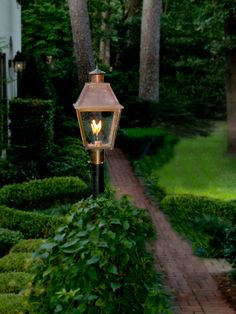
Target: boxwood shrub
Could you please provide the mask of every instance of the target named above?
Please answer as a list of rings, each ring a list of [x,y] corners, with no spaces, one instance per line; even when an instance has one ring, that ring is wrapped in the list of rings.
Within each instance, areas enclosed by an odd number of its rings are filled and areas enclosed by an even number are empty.
[[[169,195],[161,201],[160,207],[168,216],[173,225],[177,231],[191,241],[196,254],[208,257],[226,257],[233,264],[236,257],[235,250],[232,250],[233,246],[232,238],[233,231],[229,232],[229,230],[234,230],[236,213],[236,205],[235,201],[223,201],[203,196],[187,195]]]
[[[5,206],[0,206],[0,228],[6,228],[12,230],[20,231],[25,238],[46,238],[49,236],[54,234],[56,228],[61,224],[63,220],[58,217],[49,216],[41,214],[28,212],[17,210],[13,208],[9,208]]]
[[[53,153],[48,163],[48,177],[59,176],[77,176],[83,180],[83,181],[88,182],[89,180],[89,169],[88,162],[90,159],[88,152],[84,148],[80,139],[78,138],[66,137],[57,142],[54,146]]]
[[[106,314],[121,313],[171,313],[166,296],[162,288],[160,276],[155,270],[153,257],[146,249],[147,241],[154,238],[155,232],[149,216],[145,210],[135,208],[124,198],[119,201],[102,196],[95,200],[91,199],[84,200],[78,203],[70,214],[66,217],[64,226],[60,228],[54,238],[44,243],[35,255],[36,259],[40,258],[42,262],[35,267],[35,275],[32,287],[29,292],[29,308],[38,314],[54,313],[102,313]]]
[[[117,141],[117,145],[123,149],[127,153],[130,158],[134,159],[138,159],[143,156],[148,154],[149,155],[157,154],[161,148],[165,147],[165,149],[172,151],[172,149],[178,140],[176,136],[169,133],[163,129],[155,127],[151,128],[140,128],[136,127],[138,128],[121,129],[118,134]]]
[[[45,209],[59,204],[68,203],[72,203],[78,201],[84,197],[87,197],[89,194],[89,188],[80,178],[76,177],[55,177],[39,180],[34,180],[27,182],[9,185],[7,185],[0,189],[0,204],[19,209],[26,210],[30,211],[34,209]]]
[[[11,253],[5,256],[0,259],[0,271],[1,273],[12,272],[30,272],[32,265],[32,257],[31,259],[32,253]]]
[[[6,293],[2,294],[0,294],[0,314],[14,314],[25,313],[23,307],[23,296],[21,295],[17,295],[13,293],[4,294]]]
[[[10,156],[22,160],[35,160],[41,162],[48,158],[52,150],[54,129],[54,111],[55,107],[53,101],[49,100],[35,99],[25,99],[17,98],[10,101],[9,111],[11,138],[11,145]]]
[[[26,288],[28,284],[32,281],[33,275],[29,273],[23,272],[8,272],[4,273],[0,273],[0,293],[17,293]]]
[[[43,239],[28,239],[26,240],[22,240],[18,242],[18,243],[13,246],[10,252],[15,252],[13,253],[21,252],[27,253],[31,252],[35,252],[38,249],[40,245],[41,245],[46,241]]]
[[[0,228],[0,257],[1,257],[7,254],[13,245],[14,245],[18,242],[24,237],[22,233],[18,231],[9,230],[9,229]]]
[[[170,195],[164,198],[161,204],[161,208],[166,212],[172,217],[181,215],[186,217],[186,215],[193,215],[198,216],[204,214],[209,214],[228,219],[232,221],[236,216],[236,201],[222,201],[218,199],[215,199],[203,196],[199,196],[188,194],[185,195]]]

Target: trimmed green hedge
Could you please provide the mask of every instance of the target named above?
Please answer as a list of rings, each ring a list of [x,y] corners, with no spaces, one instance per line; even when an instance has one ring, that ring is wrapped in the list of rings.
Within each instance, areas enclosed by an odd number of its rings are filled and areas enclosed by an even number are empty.
[[[5,256],[0,259],[0,271],[1,273],[12,272],[30,272],[32,267],[32,253],[11,253]]]
[[[8,272],[6,273],[0,273],[0,293],[17,293],[26,288],[29,282],[32,281],[33,276],[31,275],[33,274],[22,272]]]
[[[204,196],[197,196],[189,194],[185,195],[170,195],[164,198],[164,199],[161,203],[161,207],[166,213],[170,214],[170,217],[174,217],[178,216],[180,220],[181,219],[179,215],[186,217],[186,212],[192,215],[196,215],[209,214],[228,219],[233,221],[236,216],[236,201],[223,201],[216,199],[209,198]]]
[[[35,160],[41,162],[48,158],[53,146],[54,126],[54,102],[50,100],[34,99],[25,99],[17,98],[10,101],[9,108],[10,127],[11,135],[11,145],[10,156],[22,160]]]
[[[7,185],[0,189],[0,204],[19,209],[26,210],[30,211],[34,209],[44,209],[65,203],[72,203],[76,202],[89,195],[89,188],[80,178],[76,177],[55,177],[39,180],[34,180],[20,184]]]
[[[163,129],[155,127],[151,128],[140,128],[136,128],[122,129],[119,133],[116,141],[117,145],[123,149],[129,156],[130,158],[134,159],[138,159],[143,156],[149,154],[147,155],[157,154],[164,146],[166,150],[167,148],[172,149],[178,140],[177,137],[169,133]]]
[[[5,206],[0,206],[0,227],[19,231],[23,234],[25,238],[46,238],[53,235],[57,227],[62,223],[63,219],[58,217],[49,216],[32,212],[32,213],[14,209],[13,208],[9,208]]]
[[[25,253],[29,252],[34,252],[38,249],[40,245],[41,245],[46,241],[43,239],[29,239],[25,240],[22,240],[13,246],[11,250],[11,254],[13,252],[15,253],[20,252]]]
[[[202,196],[188,195],[169,195],[162,200],[159,207],[168,215],[169,219],[177,231],[186,238],[191,241],[194,250],[197,255],[208,257],[226,257],[235,268],[236,265],[236,254],[234,234],[235,234],[236,205],[236,201],[223,201]]]
[[[21,314],[25,313],[24,309],[23,308],[23,302],[24,298],[22,295],[18,295],[11,293],[7,294],[0,294],[0,314]]]
[[[7,254],[13,245],[14,245],[22,239],[24,238],[23,234],[21,232],[17,231],[10,230],[8,229],[0,228],[0,257],[1,257]]]

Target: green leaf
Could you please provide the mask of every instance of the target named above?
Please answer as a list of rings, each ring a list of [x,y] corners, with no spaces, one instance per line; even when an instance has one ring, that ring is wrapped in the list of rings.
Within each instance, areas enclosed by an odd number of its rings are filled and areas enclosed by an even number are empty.
[[[84,313],[85,312],[87,308],[86,304],[82,303],[81,302],[78,308],[78,313]]]
[[[76,235],[79,237],[83,237],[87,236],[88,232],[86,231],[81,231]]]
[[[89,265],[95,264],[96,263],[100,260],[100,256],[94,255],[94,256],[87,260],[86,264]]]
[[[133,243],[132,242],[125,239],[121,241],[121,242],[126,248],[131,249],[133,245]]]
[[[129,222],[127,220],[123,222],[123,226],[125,230],[128,230],[130,226]]]
[[[108,272],[114,274],[118,274],[118,271],[116,265],[112,264],[114,265],[112,265],[108,268]]]
[[[97,299],[99,297],[96,295],[89,295],[88,297],[88,301],[93,301]]]
[[[76,244],[81,240],[77,238],[76,239],[70,242],[65,243],[62,247],[63,248],[67,248]]]
[[[59,304],[56,306],[55,313],[58,313],[62,311],[63,309],[62,305]]]
[[[107,234],[109,238],[114,239],[115,239],[116,235],[114,232],[110,231],[108,231]]]
[[[95,268],[94,267],[90,267],[89,272],[89,277],[93,280],[97,280],[98,276],[97,278],[97,273]]]
[[[124,254],[120,259],[122,267],[123,266],[125,266],[128,262],[130,258],[128,254]]]
[[[100,298],[96,301],[95,306],[100,307],[104,307],[104,303],[102,299]]]
[[[121,286],[121,284],[117,282],[111,282],[111,287],[113,291],[113,292],[120,288]]]
[[[40,249],[45,249],[43,250],[51,251],[52,248],[58,245],[55,243],[45,243],[41,245]]]
[[[111,219],[111,224],[117,224],[121,225],[121,223],[120,219],[114,218],[115,219]]]

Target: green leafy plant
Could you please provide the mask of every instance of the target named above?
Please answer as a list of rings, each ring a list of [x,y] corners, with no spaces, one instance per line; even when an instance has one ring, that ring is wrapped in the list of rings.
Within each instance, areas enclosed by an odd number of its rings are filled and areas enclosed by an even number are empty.
[[[232,265],[233,267],[235,280],[236,278],[236,226],[234,225],[233,227],[229,228],[227,234],[226,233],[225,249],[224,251],[225,257]]]
[[[35,255],[35,259],[41,259],[42,263],[37,264],[32,288],[29,293],[29,309],[39,313],[107,313],[171,313],[168,306],[168,300],[162,288],[160,274],[156,273],[151,254],[147,252],[146,243],[155,237],[155,232],[149,216],[146,211],[136,208],[123,198],[119,201],[101,195],[97,200],[90,199],[84,200],[78,203],[66,218],[65,223],[58,231],[54,237],[43,244]]]

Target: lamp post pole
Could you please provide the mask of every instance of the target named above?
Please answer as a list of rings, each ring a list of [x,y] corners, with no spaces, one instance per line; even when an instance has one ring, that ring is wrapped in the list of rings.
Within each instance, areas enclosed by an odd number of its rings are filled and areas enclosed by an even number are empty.
[[[99,194],[104,193],[104,150],[95,149],[91,151],[91,159],[90,163],[91,171],[92,187],[93,193],[93,197],[96,198]]]

